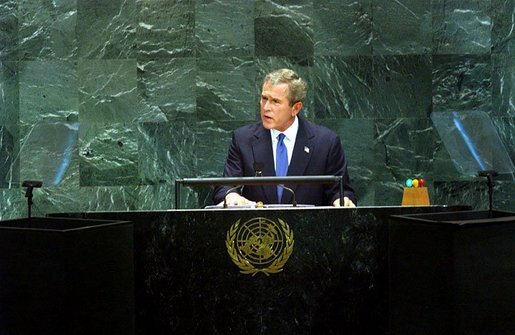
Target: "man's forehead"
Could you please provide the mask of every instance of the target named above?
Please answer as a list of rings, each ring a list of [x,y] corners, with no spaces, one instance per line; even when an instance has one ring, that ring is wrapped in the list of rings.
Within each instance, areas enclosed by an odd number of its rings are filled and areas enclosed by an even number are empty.
[[[265,82],[262,89],[262,95],[277,97],[283,96],[286,97],[288,92],[288,84],[286,83],[280,83],[273,85],[267,82]]]

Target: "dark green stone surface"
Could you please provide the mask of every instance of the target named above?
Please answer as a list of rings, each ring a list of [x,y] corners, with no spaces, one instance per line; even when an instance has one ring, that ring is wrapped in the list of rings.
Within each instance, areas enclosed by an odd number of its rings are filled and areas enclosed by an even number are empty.
[[[426,177],[432,204],[469,204],[478,210],[487,208],[484,180],[459,174],[428,116],[433,112],[456,112],[481,111],[490,116],[511,160],[515,161],[514,132],[515,102],[514,1],[494,0],[445,0],[431,1],[342,0],[264,1],[144,0],[112,1],[90,0],[56,1],[0,0],[0,197],[0,219],[26,216],[21,182],[26,179],[43,179],[44,187],[35,193],[35,214],[42,215],[57,208],[67,211],[110,209],[169,209],[174,201],[174,179],[178,177],[221,176],[232,128],[259,120],[259,96],[263,75],[279,67],[293,67],[308,83],[309,89],[302,114],[336,131],[342,139],[360,205],[399,205],[404,180],[411,177]],[[514,210],[513,175],[510,180],[497,180],[494,203],[499,209]],[[192,189],[183,194],[189,208],[209,203],[209,189]]]

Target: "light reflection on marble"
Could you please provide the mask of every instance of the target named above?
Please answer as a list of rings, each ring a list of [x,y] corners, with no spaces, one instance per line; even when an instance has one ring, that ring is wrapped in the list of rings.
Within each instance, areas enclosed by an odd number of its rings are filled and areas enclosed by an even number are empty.
[[[76,180],[78,173],[78,142],[77,144],[79,124],[76,120],[69,122],[41,122],[37,123],[27,131],[26,135],[22,139],[22,144],[20,150],[20,175],[21,181],[26,180],[40,180],[47,187],[71,183],[77,185]]]

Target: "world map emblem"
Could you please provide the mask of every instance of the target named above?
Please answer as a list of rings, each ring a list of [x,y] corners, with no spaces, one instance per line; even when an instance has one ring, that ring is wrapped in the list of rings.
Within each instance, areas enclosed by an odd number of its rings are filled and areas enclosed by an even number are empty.
[[[241,219],[237,220],[230,228],[225,241],[228,253],[231,259],[240,269],[240,273],[256,275],[259,271],[268,275],[282,271],[293,250],[294,242],[293,232],[284,220],[278,219],[277,222],[263,217],[255,217],[241,224]]]

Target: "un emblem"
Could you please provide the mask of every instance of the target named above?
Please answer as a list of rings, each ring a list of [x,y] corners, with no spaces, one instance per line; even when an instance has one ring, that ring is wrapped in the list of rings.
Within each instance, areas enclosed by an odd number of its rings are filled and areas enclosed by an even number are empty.
[[[231,259],[240,269],[241,273],[254,275],[259,272],[263,272],[267,275],[280,272],[292,253],[294,243],[293,232],[284,220],[280,219],[276,222],[266,218],[261,217],[257,217],[240,224],[241,219],[235,222],[231,227],[227,233],[226,242],[227,251]]]

